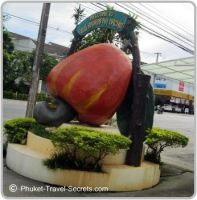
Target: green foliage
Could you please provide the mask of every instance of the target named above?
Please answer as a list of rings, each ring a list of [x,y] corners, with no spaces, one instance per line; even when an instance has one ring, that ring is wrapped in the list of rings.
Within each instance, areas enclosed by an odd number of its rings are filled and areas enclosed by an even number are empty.
[[[30,82],[31,84],[32,69],[35,53],[35,51],[30,52],[18,51],[12,51],[12,53],[7,53],[4,49],[3,59],[4,65],[3,70],[3,74],[4,78],[3,80],[4,90],[9,90],[16,91],[22,93],[28,93]],[[46,53],[44,53],[43,56],[42,63],[40,71],[40,78],[38,79],[45,80],[49,72],[58,62],[54,57],[50,56]]]
[[[80,45],[78,49],[79,50],[86,48],[89,46],[91,46],[95,44],[104,43],[109,43],[107,42],[112,43],[113,41],[114,36],[115,38],[115,34],[116,32],[110,29],[105,29],[99,28],[94,30],[85,37],[82,40]]]
[[[64,152],[58,152],[53,154],[50,159],[44,160],[44,165],[51,169],[58,169],[56,168],[67,169],[77,170],[86,171],[92,171],[101,172],[101,165],[99,165],[95,166],[94,162],[87,162],[87,160],[75,160],[67,154]]]
[[[5,122],[4,127],[4,133],[7,137],[8,142],[15,143],[24,144],[26,139],[28,130],[30,129],[32,125],[36,123],[35,119],[31,118],[14,118],[16,119],[12,119]]]
[[[11,39],[9,32],[4,28],[3,31],[3,78],[3,84],[8,87],[13,84],[12,75],[13,74],[9,72],[12,70],[12,63],[11,65],[13,58],[13,54],[12,54],[14,50],[14,45]]]
[[[3,98],[11,99],[20,100],[28,100],[28,94],[24,94],[16,92],[8,91],[3,91]],[[49,101],[50,99],[50,97],[43,93],[37,93],[36,96],[36,101]]]
[[[11,37],[9,33],[5,28],[3,31],[3,50],[4,50],[8,51],[6,52],[10,54],[11,53],[14,51],[14,45],[12,41]]]
[[[46,130],[46,126],[42,125],[38,123],[34,123],[34,125],[33,123],[30,129],[31,132],[41,137],[45,138],[50,139],[51,133],[50,132]]]
[[[99,28],[92,31],[92,32],[88,34],[83,38],[79,47],[78,46],[78,51],[93,45],[95,44],[104,43],[113,43],[113,40],[115,36],[116,32],[110,29]],[[109,7],[109,6],[105,9],[108,10],[113,10],[113,7]],[[84,10],[83,11],[84,13]],[[75,12],[76,14],[76,11]]]
[[[49,55],[45,52],[43,56],[42,65],[40,71],[40,79],[44,81],[45,81],[48,75],[48,74],[52,68],[56,65],[57,65],[58,61],[53,57]]]
[[[74,9],[74,13],[72,17],[73,17],[75,21],[75,25],[78,25],[82,20],[85,16],[84,12],[85,10],[86,9],[82,9],[80,4],[79,7]]]
[[[148,134],[146,138],[145,143],[148,147],[146,152],[145,159],[156,163],[160,163],[161,161],[161,157],[160,155],[164,148],[169,147],[175,148],[178,147],[185,147],[188,143],[188,138],[180,133],[177,132],[164,129],[156,128],[151,129],[153,130],[148,130],[147,132]]]
[[[101,171],[101,162],[107,154],[115,154],[121,149],[127,149],[131,142],[129,138],[119,135],[106,133],[91,129],[82,127],[78,127],[72,126],[73,127],[58,128],[51,136],[51,138],[56,147],[57,152],[49,159],[45,161],[45,165],[46,165],[50,168],[69,168],[82,170],[95,171]]]

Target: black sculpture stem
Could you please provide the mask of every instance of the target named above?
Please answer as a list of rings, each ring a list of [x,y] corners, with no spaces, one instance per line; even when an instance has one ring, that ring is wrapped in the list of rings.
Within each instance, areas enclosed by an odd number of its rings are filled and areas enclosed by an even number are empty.
[[[80,44],[82,39],[82,37],[74,37],[71,44],[71,47],[70,47],[68,52],[67,53],[66,57],[67,57],[74,53]]]
[[[140,50],[139,50],[137,38],[136,33],[133,32],[131,33],[130,44],[132,44],[127,47],[132,51],[133,59],[132,63],[133,71],[133,76],[131,80],[132,82],[133,88],[133,94],[130,113],[131,112],[132,112],[132,116],[130,120],[129,135],[130,135],[132,139],[132,143],[129,150],[127,151],[126,160],[126,164],[136,166],[140,166],[141,164],[141,158],[143,146],[143,142],[145,138],[145,132],[144,127],[145,123],[145,119],[147,100],[147,96],[150,80],[150,76],[142,74],[140,70]]]

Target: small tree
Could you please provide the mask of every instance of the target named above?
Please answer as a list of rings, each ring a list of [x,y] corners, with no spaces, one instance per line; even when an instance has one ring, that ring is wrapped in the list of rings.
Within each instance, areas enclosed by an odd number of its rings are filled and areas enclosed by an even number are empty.
[[[188,144],[188,140],[190,140],[185,136],[177,132],[164,129],[157,128],[153,128],[153,129],[147,131],[148,134],[146,138],[145,143],[146,144],[148,148],[147,148],[145,156],[145,159],[156,163],[160,163],[161,161],[161,157],[160,155],[164,148],[169,147],[175,148],[176,147],[184,147]]]
[[[51,138],[56,148],[56,153],[53,154],[50,159],[45,160],[45,165],[52,169],[61,168],[74,169],[92,171],[101,171],[101,162],[105,157],[106,155],[111,154],[115,154],[121,149],[127,149],[131,143],[130,139],[121,135],[112,134],[106,133],[89,128],[79,127],[72,126],[72,127],[59,128],[51,134]]]
[[[14,58],[13,52],[14,50],[14,45],[11,39],[11,37],[8,31],[4,28],[3,29],[3,84],[4,88],[11,88],[14,83],[12,69],[12,62]]]
[[[44,81],[45,81],[48,75],[48,74],[50,71],[58,62],[55,58],[51,56],[47,53],[45,52],[43,56],[43,60],[42,65],[40,72],[40,79]]]
[[[72,17],[73,17],[75,21],[75,25],[77,26],[82,20],[85,16],[84,12],[85,10],[86,9],[82,9],[80,4],[79,7],[74,9],[74,13]]]
[[[33,118],[17,118],[9,120],[4,124],[4,133],[7,137],[7,141],[13,143],[17,143],[22,144],[20,143],[25,143],[25,141],[27,137],[27,133],[29,129],[30,129],[32,125],[36,123],[35,119]]]
[[[35,52],[35,51],[30,52],[18,51],[13,51],[11,55],[8,56],[10,56],[9,65],[4,65],[3,71],[4,73],[4,90],[15,91],[22,93],[28,93],[29,89],[29,85],[31,81],[32,69]],[[44,53],[43,58],[42,66],[40,72],[40,79],[44,81],[45,81],[46,78],[49,72],[58,62],[54,57],[50,56],[46,53]],[[5,62],[8,62],[8,59],[5,59]]]

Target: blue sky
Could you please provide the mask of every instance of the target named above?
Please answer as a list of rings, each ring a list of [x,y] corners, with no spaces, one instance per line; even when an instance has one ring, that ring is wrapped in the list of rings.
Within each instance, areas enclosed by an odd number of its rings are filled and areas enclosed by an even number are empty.
[[[142,3],[144,4],[135,3],[134,5],[141,9],[142,12],[146,12],[150,17],[153,17],[158,20],[158,24],[162,24],[167,26],[174,29],[176,24],[184,30],[177,29],[178,33],[191,40],[194,40],[194,8],[192,4],[188,3]],[[74,8],[79,4],[76,3],[51,3],[51,7],[50,12],[48,25],[57,28],[57,30],[47,29],[46,42],[52,42],[66,46],[70,46],[70,42],[73,37],[71,33],[74,28],[74,21],[72,17]],[[141,50],[141,54],[142,60],[146,62],[151,63],[155,62],[156,57],[155,52],[161,52],[162,54],[159,59],[160,61],[164,60],[168,60],[192,56],[192,55],[167,42],[139,30],[140,34],[139,39],[139,45]],[[34,21],[39,22],[41,14],[42,7],[42,3],[23,3],[25,2],[17,3],[8,3],[3,4],[3,11],[13,15]],[[20,20],[12,16],[5,24],[6,28],[10,31],[36,39],[38,32],[38,25],[37,25]],[[82,3],[82,8],[86,8],[86,17],[94,13],[95,12],[87,7],[100,11],[99,7],[95,7],[89,3]],[[168,19],[169,21],[165,20],[149,10],[146,10],[146,6],[160,14],[162,16]],[[138,21],[142,22],[151,28],[151,24],[146,24],[142,17],[138,16]],[[128,12],[122,9],[114,4],[108,4],[114,6],[114,8],[121,11]],[[123,4],[127,7],[131,4]],[[158,31],[162,33],[162,29]],[[186,33],[190,31],[190,34]]]

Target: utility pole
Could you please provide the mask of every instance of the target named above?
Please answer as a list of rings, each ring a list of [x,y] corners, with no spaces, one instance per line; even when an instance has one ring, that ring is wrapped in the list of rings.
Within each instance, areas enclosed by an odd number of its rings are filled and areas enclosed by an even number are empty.
[[[157,64],[159,60],[159,56],[162,54],[159,52],[154,53],[156,54],[156,64]],[[153,76],[153,89],[155,87],[155,83],[156,75],[155,73]]]
[[[159,57],[161,54],[162,53],[158,52],[154,54],[156,54],[156,63],[158,63]]]
[[[41,64],[44,48],[45,39],[46,35],[46,31],[47,27],[49,14],[50,8],[50,3],[43,3],[41,18],[39,29],[37,42],[34,60],[32,76],[32,80],[29,92],[29,94],[26,112],[26,117],[32,117],[33,115],[34,108],[36,101],[36,96],[38,88],[39,75]]]

